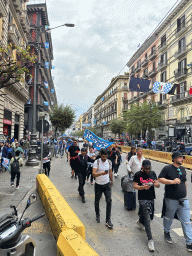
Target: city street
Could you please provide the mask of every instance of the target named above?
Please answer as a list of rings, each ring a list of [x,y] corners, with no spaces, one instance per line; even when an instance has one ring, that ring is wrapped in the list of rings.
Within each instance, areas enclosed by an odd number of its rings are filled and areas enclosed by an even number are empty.
[[[114,184],[112,196],[112,222],[114,225],[114,230],[109,230],[105,225],[105,203],[104,196],[102,196],[100,205],[101,213],[101,223],[97,224],[95,220],[94,203],[94,187],[88,181],[85,185],[85,192],[86,204],[82,203],[77,191],[78,181],[70,178],[70,168],[66,159],[66,157],[60,158],[53,160],[50,177],[51,180],[66,200],[85,226],[86,234],[86,240],[95,250],[100,256],[128,256],[133,255],[137,256],[142,254],[144,256],[151,255],[147,247],[147,238],[145,232],[140,231],[136,226],[136,221],[138,218],[137,211],[127,211],[124,207],[123,193],[121,190],[120,181],[122,176],[126,174],[126,167],[124,163],[121,164],[120,171],[120,175],[118,178],[114,178]],[[163,232],[162,219],[160,218],[164,189],[164,184],[158,189],[156,191],[156,205],[155,216],[152,225],[152,232],[156,250],[152,255],[188,255],[185,245],[185,241],[182,232],[180,223],[176,219],[172,226],[172,230],[171,234],[174,242],[171,246],[164,239]],[[190,172],[188,172],[188,196],[192,206],[192,192]],[[158,175],[164,164],[152,161],[153,169]],[[125,159],[125,154],[123,154],[123,159]]]

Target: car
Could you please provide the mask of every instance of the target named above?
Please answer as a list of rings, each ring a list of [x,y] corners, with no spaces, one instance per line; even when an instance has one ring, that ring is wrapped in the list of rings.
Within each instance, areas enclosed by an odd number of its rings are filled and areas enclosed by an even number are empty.
[[[156,141],[156,150],[163,151],[165,150],[165,145],[164,141],[160,140]]]
[[[119,145],[124,145],[124,141],[120,139],[116,139],[115,142]]]
[[[188,143],[190,144],[185,144],[185,154],[190,155],[192,156],[192,143]]]

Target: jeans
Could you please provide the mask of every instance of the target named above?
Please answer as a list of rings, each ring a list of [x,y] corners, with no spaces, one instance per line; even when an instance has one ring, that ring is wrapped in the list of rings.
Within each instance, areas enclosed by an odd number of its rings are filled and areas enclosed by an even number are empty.
[[[114,172],[115,174],[119,172],[118,171],[120,164],[114,164]]]
[[[79,185],[78,189],[80,196],[84,197],[85,193],[84,191],[84,187],[86,178],[86,174],[78,173]]]
[[[106,206],[106,221],[110,219],[111,217],[111,208],[112,204],[111,193],[111,184],[109,183],[102,185],[98,185],[100,184],[95,183],[95,209],[96,215],[100,215],[99,207],[99,203],[102,193],[104,193],[106,200],[107,205]]]
[[[26,159],[28,154],[28,149],[24,149],[24,155]]]
[[[181,223],[182,227],[182,228],[186,242],[186,244],[191,244],[192,242],[192,232],[190,218],[190,214],[189,201],[184,199],[182,203],[179,202],[179,200],[174,200],[166,198],[165,197],[165,202],[166,208],[165,215],[163,219],[164,231],[166,232],[170,232],[171,225],[174,218],[175,213],[177,213],[178,218]]]
[[[43,169],[45,169],[45,175],[49,177],[50,171],[50,160],[49,162],[43,163]]]
[[[15,177],[17,177],[16,182],[16,186],[19,186],[20,176],[20,172],[11,172],[11,183],[15,184],[14,183]]]
[[[139,203],[139,213],[138,211],[139,218],[139,222],[143,224],[145,226],[145,230],[148,238],[148,240],[150,240],[152,239],[152,235],[151,230],[150,223],[153,218],[154,212],[154,200],[140,200]]]
[[[93,179],[92,170],[92,166],[89,166],[88,168],[87,181],[89,178],[91,174],[90,182],[91,180],[91,183],[93,183]]]

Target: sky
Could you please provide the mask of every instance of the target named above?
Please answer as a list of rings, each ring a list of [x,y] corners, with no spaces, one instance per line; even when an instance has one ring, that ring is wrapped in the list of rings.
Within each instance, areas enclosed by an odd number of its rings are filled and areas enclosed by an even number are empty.
[[[129,70],[126,64],[132,56],[138,50],[137,46],[142,44],[152,32],[167,13],[177,1],[177,5],[181,0],[146,0],[88,0],[46,0],[50,29],[66,23],[73,23],[76,27],[70,28],[65,26],[52,30],[51,34],[52,38],[54,59],[52,63],[55,67],[52,71],[58,104],[71,105],[76,111],[76,120],[82,114],[87,111],[94,102],[97,96],[101,94],[107,87],[110,83],[112,78]],[[30,0],[28,4],[40,3],[45,2],[42,0]]]

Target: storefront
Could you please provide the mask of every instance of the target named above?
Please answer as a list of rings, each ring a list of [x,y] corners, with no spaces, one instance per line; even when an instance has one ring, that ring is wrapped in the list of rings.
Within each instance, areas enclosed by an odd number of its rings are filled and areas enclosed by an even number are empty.
[[[191,143],[191,128],[190,126],[186,126],[182,125],[180,126],[176,126],[175,133],[175,135],[176,139],[182,142],[187,143]]]

